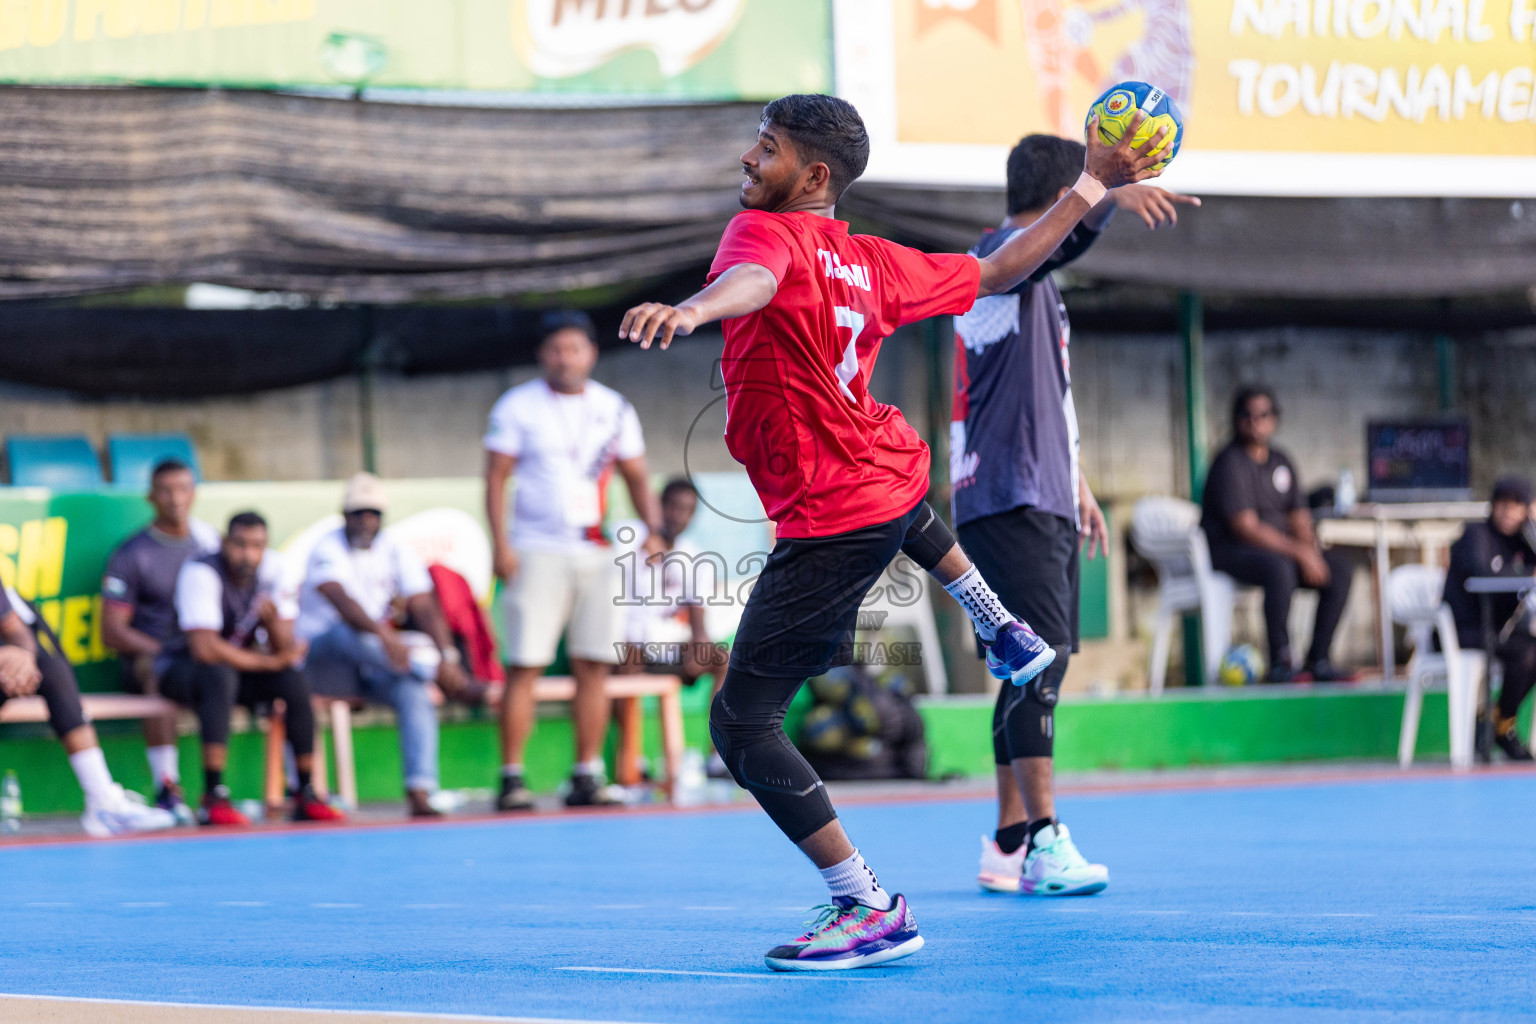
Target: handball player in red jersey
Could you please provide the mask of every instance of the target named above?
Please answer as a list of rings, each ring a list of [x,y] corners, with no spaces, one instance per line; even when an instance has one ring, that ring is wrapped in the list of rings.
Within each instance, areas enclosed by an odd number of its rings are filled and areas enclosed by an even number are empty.
[[[966,313],[977,298],[1008,291],[1040,267],[1110,188],[1153,177],[1162,131],[1134,149],[1131,130],[1115,145],[1104,145],[1090,122],[1084,171],[1072,189],[1045,214],[987,257],[923,253],[874,236],[850,235],[846,223],[834,219],[834,203],[868,164],[869,141],[858,111],[841,98],[795,94],[764,108],[756,144],[743,156],[742,212],[727,227],[703,290],[677,306],[646,302],[626,312],[619,334],[649,349],[718,319],[726,336],[721,368],[727,395],[726,447],[744,465],[776,528],[776,543],[746,604],[722,688],[711,705],[710,733],[730,772],[821,871],[832,898],[808,933],[767,953],[767,965],[778,970],[833,970],[870,966],[912,954],[924,944],[904,897],[887,893],[848,839],[818,778],[781,729],[784,712],[806,679],[850,661],[858,608],[889,562],[902,551],[938,579],[966,610],[991,658],[1003,664],[1014,685],[1029,686],[1054,657],[1053,649],[1006,611],[926,500],[930,451],[897,409],[873,400],[867,386],[882,341],[901,326],[933,316]]]

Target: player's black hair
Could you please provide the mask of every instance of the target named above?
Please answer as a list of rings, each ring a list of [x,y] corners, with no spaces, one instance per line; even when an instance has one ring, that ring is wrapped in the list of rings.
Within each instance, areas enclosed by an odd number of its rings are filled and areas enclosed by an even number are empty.
[[[581,310],[565,309],[545,312],[540,320],[540,335],[541,343],[560,331],[568,329],[576,329],[585,333],[590,340],[596,343],[596,328],[590,316]]]
[[[697,489],[691,481],[685,478],[677,477],[668,481],[661,491],[660,500],[665,503],[672,495],[685,491],[691,493],[697,497],[698,493]]]
[[[165,474],[175,472],[191,472],[191,467],[183,460],[173,457],[168,457],[160,460],[154,464],[150,476],[152,482]]]
[[[1085,144],[1052,135],[1034,134],[1025,137],[1010,151],[1007,162],[1007,209],[1010,216],[1048,207],[1055,203],[1060,189],[1072,187],[1083,170],[1086,153]]]
[[[764,107],[761,121],[782,130],[794,143],[806,161],[827,163],[830,173],[829,191],[834,202],[864,171],[869,160],[870,144],[864,122],[853,105],[840,98],[821,94],[794,94],[779,98]]]
[[[266,531],[268,524],[264,517],[254,511],[245,511],[233,515],[229,521],[226,533],[231,535],[237,529],[245,529],[260,528]]]
[[[1267,398],[1270,402],[1276,418],[1280,417],[1281,409],[1273,391],[1266,385],[1246,385],[1238,389],[1233,399],[1230,422],[1233,436],[1237,435],[1238,423],[1246,411],[1248,405],[1253,399],[1261,397]]]

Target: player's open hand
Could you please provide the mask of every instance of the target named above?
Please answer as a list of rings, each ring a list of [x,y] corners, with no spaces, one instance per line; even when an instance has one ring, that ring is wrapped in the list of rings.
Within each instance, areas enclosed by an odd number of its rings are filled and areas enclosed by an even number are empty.
[[[1199,198],[1172,192],[1152,185],[1132,184],[1115,189],[1108,196],[1117,208],[1139,217],[1153,230],[1164,224],[1173,225],[1177,223],[1177,205],[1184,205],[1198,207],[1202,205]]]
[[[621,339],[639,343],[642,349],[648,349],[654,341],[659,340],[662,350],[668,348],[674,336],[685,336],[691,334],[697,324],[691,311],[685,308],[658,303],[644,303],[629,310],[624,316],[619,332]]]
[[[1138,147],[1132,145],[1133,137],[1148,115],[1138,110],[1132,123],[1117,142],[1107,145],[1099,135],[1099,120],[1096,115],[1089,119],[1086,131],[1087,153],[1084,170],[1107,188],[1112,189],[1158,176],[1162,171],[1153,167],[1167,157],[1158,151],[1171,128],[1165,124]]]

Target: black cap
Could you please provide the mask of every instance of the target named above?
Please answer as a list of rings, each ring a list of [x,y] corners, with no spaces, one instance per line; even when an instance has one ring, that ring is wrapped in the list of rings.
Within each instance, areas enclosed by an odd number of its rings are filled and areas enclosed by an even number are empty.
[[[583,331],[591,341],[596,342],[596,328],[590,316],[581,310],[566,309],[549,311],[543,314],[540,321],[540,337],[541,341],[562,330],[575,329]]]
[[[1493,485],[1490,502],[1514,501],[1529,505],[1532,501],[1532,485],[1527,478],[1516,475],[1506,475],[1498,479]]]

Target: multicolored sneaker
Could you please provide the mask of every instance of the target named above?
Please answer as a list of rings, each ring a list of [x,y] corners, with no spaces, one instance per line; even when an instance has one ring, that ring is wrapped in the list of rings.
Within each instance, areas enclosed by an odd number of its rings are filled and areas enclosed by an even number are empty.
[[[1104,865],[1088,863],[1077,849],[1066,826],[1059,822],[1042,828],[1034,837],[1033,844],[1025,855],[1019,881],[1020,895],[1066,896],[1094,894],[1106,888],[1109,880],[1108,871]]]
[[[187,803],[179,783],[168,780],[163,781],[157,790],[155,798],[155,806],[165,810],[173,816],[177,824],[189,826],[196,824],[196,815]]]
[[[807,932],[792,942],[773,948],[765,956],[766,965],[777,971],[831,971],[873,966],[910,955],[921,949],[924,943],[904,896],[895,894],[889,910],[876,910],[847,897],[834,897],[832,903],[818,908],[819,914]]]
[[[992,837],[982,836],[982,851],[977,883],[986,891],[1012,893],[1018,893],[1026,847],[1021,846],[1012,854],[1003,853]]]
[[[1055,651],[1025,624],[1015,621],[1002,628],[992,643],[986,645],[986,666],[994,678],[1011,681],[1014,685],[1024,686],[1046,669],[1055,659]]]

